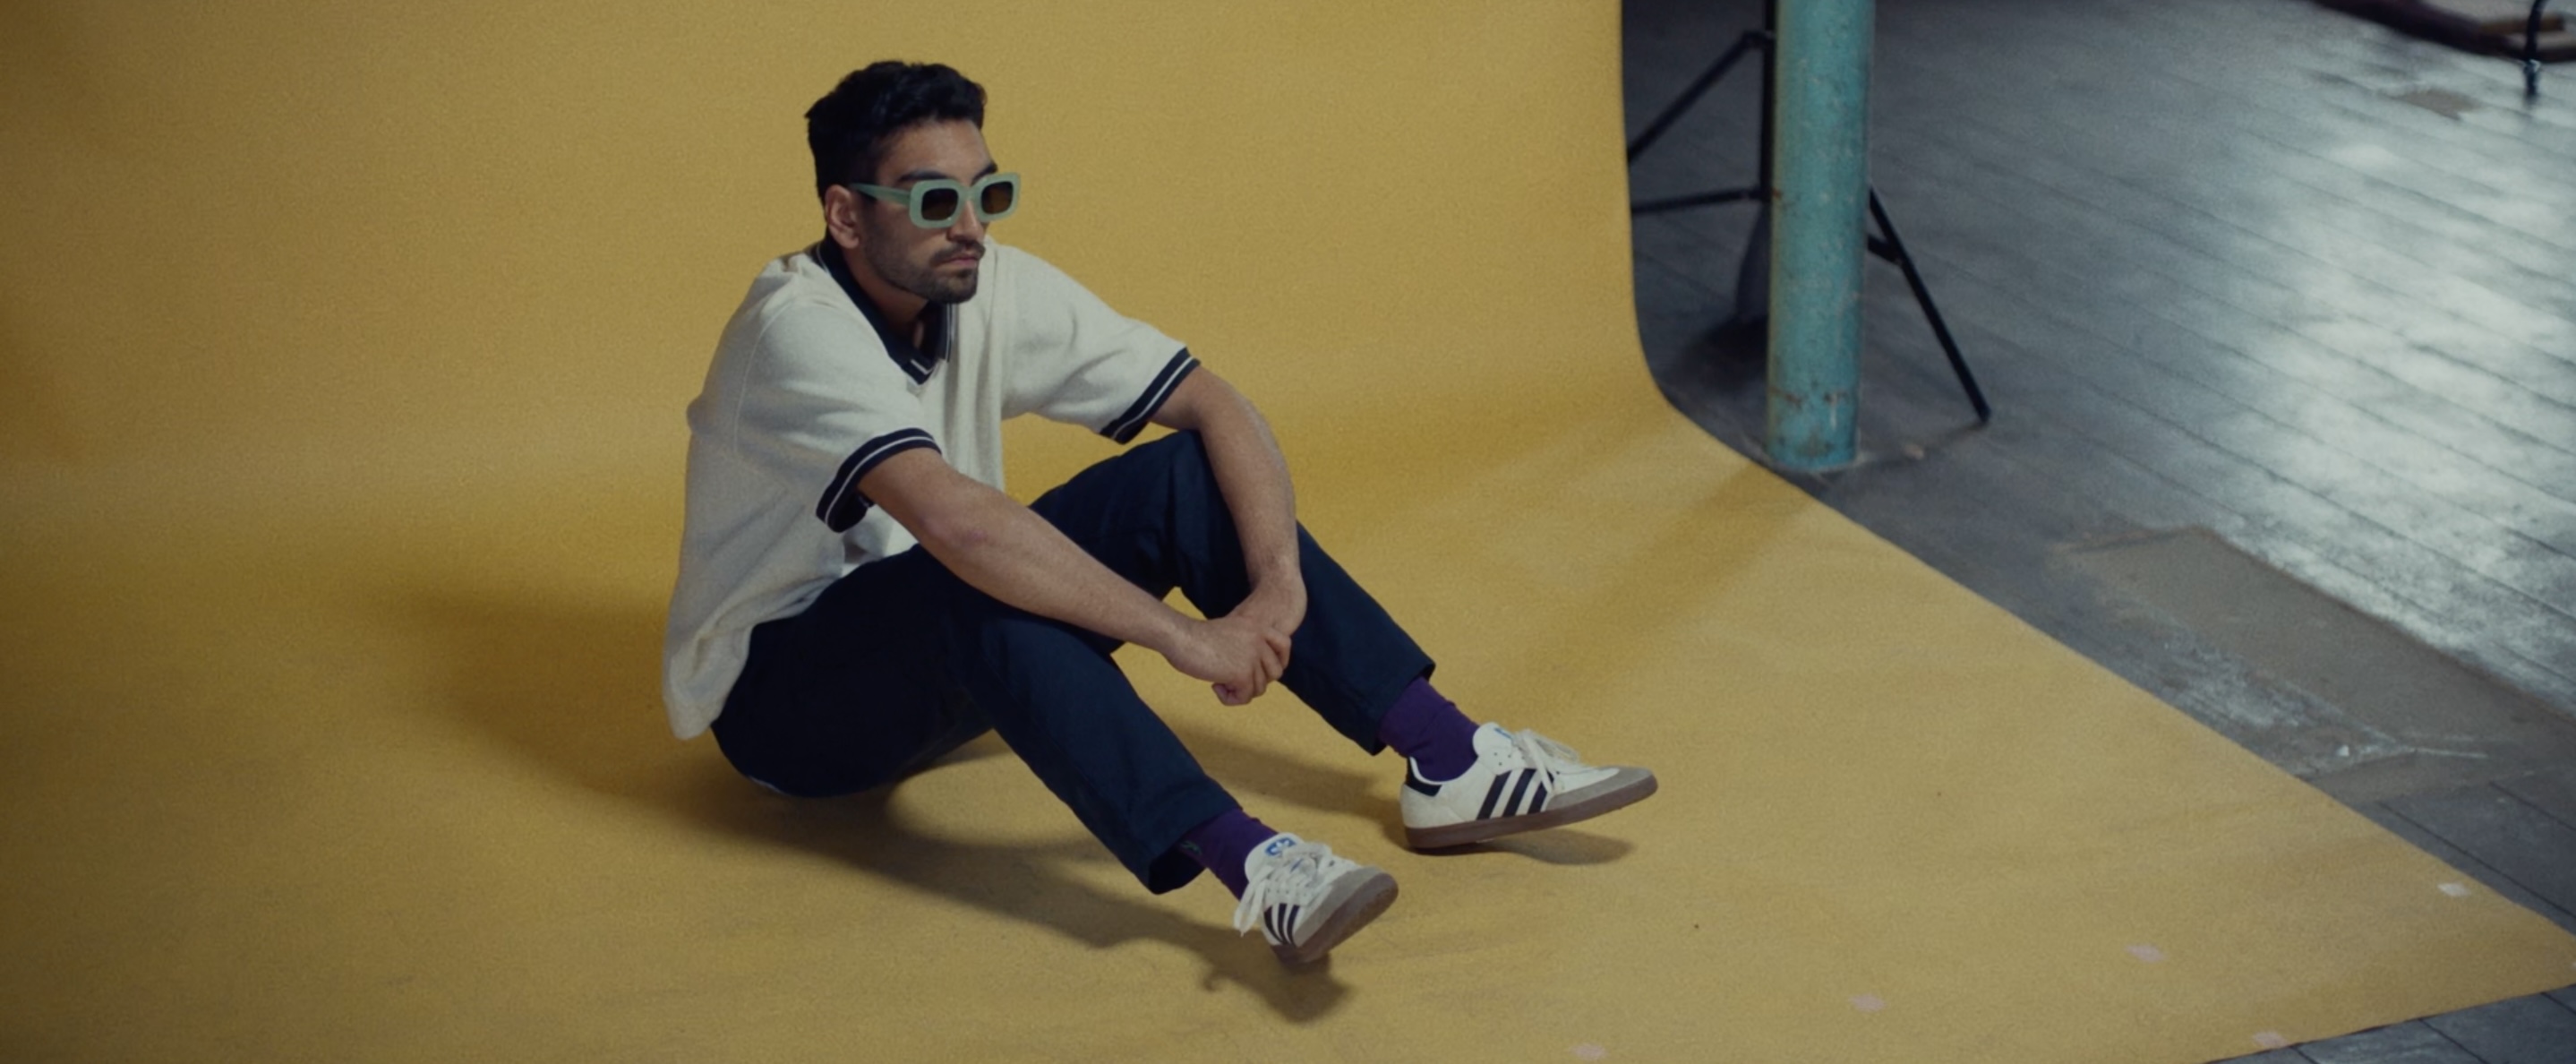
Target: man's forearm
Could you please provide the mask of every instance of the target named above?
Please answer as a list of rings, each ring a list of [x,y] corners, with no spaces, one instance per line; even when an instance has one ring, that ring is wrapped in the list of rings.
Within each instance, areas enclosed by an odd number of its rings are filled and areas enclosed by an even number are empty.
[[[1166,653],[1187,618],[1101,564],[1039,515],[1000,492],[975,483],[957,503],[942,527],[921,538],[925,548],[955,575],[977,589],[1009,605],[1125,642]]]
[[[1238,531],[1253,589],[1292,590],[1302,599],[1294,493],[1285,458],[1268,425],[1251,403],[1228,387],[1221,402],[1209,403],[1197,425],[1217,482]]]
[[[1180,672],[1211,683],[1221,702],[1238,706],[1259,697],[1279,676],[1291,652],[1287,629],[1274,617],[1226,617],[1200,621],[1182,615],[1093,558],[1042,517],[1000,492],[956,473],[928,449],[914,449],[887,458],[860,480],[937,561],[973,588],[1022,610],[1160,653]]]

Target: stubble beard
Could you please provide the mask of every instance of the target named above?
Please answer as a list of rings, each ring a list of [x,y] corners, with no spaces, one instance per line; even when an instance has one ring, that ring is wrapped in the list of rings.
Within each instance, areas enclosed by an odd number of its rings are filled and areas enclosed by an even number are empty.
[[[897,288],[936,304],[958,304],[970,300],[976,293],[980,276],[980,262],[961,275],[940,273],[943,263],[917,265],[903,257],[890,241],[867,241],[865,253],[871,266],[878,275]]]

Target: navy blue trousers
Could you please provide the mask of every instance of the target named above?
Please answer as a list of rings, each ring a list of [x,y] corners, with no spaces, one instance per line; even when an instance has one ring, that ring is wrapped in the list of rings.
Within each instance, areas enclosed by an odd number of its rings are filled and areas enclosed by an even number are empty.
[[[1148,889],[1160,894],[1189,882],[1201,868],[1174,848],[1186,830],[1237,806],[1135,691],[1110,656],[1118,641],[1009,606],[971,587],[919,547],[858,569],[834,583],[803,613],[762,623],[752,633],[749,660],[712,729],[726,757],[745,776],[796,797],[848,794],[892,783],[992,729]],[[1207,617],[1228,614],[1250,593],[1243,549],[1197,434],[1177,433],[1096,464],[1036,501],[1031,508],[1104,565],[1158,598],[1176,587]],[[1281,682],[1341,734],[1372,754],[1379,751],[1378,723],[1407,685],[1434,667],[1415,641],[1300,527],[1298,548],[1309,605]]]

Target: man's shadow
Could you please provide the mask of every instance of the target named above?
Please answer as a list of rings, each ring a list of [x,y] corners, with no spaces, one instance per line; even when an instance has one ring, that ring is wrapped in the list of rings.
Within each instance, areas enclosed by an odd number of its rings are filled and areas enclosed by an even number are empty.
[[[962,842],[910,827],[888,803],[889,789],[839,799],[799,800],[772,795],[736,775],[710,741],[674,742],[664,725],[659,688],[662,617],[657,607],[622,608],[432,591],[408,597],[398,605],[426,638],[439,642],[449,665],[439,703],[510,749],[597,793],[636,803],[687,827],[831,857],[899,887],[970,904],[991,914],[1035,925],[1097,949],[1140,940],[1166,943],[1195,953],[1205,962],[1204,988],[1229,980],[1258,994],[1276,1013],[1293,1022],[1314,1021],[1337,1007],[1349,990],[1324,963],[1298,970],[1285,969],[1256,941],[1246,941],[1225,924],[1189,920],[1063,874],[1067,863],[1109,861],[1108,853],[1087,839],[1027,845]],[[1007,752],[989,735],[949,755],[932,769]],[[1237,747],[1220,751],[1224,760],[1249,762],[1263,755]],[[1298,791],[1317,794],[1341,781],[1324,780]]]

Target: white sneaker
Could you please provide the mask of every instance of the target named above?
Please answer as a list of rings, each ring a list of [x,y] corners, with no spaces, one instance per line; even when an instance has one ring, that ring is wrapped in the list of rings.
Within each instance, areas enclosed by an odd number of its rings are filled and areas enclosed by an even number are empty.
[[[1407,759],[1407,781],[1399,801],[1408,844],[1417,850],[1462,846],[1510,834],[1578,822],[1633,804],[1655,793],[1658,782],[1649,770],[1633,767],[1584,765],[1571,749],[1528,730],[1512,734],[1496,723],[1485,723],[1472,738],[1478,761],[1455,780],[1425,780],[1418,765]]]
[[[1254,849],[1245,862],[1247,886],[1234,915],[1234,927],[1240,934],[1258,926],[1283,964],[1300,965],[1316,961],[1391,905],[1397,893],[1396,881],[1385,871],[1334,855],[1328,846],[1281,832]]]

